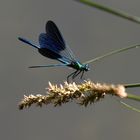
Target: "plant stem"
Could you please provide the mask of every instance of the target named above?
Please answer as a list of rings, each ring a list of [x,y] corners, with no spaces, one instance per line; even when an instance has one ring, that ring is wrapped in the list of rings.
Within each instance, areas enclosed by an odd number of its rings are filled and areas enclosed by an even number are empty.
[[[92,2],[88,0],[74,0],[80,2],[89,6],[94,7],[98,9],[109,13],[120,17],[131,21],[136,23],[140,24],[140,17],[134,16],[124,12],[120,10],[111,8],[97,3],[96,2]]]
[[[140,96],[139,96],[132,94],[127,94],[127,98],[130,99],[137,101],[140,101]]]
[[[133,88],[140,87],[140,83],[134,83],[132,84],[124,84],[122,85],[126,88]]]
[[[133,83],[131,84],[124,84],[122,85],[126,88],[133,88],[140,87],[140,83]],[[127,98],[130,99],[137,100],[135,101],[140,101],[140,96],[132,94],[127,94]]]

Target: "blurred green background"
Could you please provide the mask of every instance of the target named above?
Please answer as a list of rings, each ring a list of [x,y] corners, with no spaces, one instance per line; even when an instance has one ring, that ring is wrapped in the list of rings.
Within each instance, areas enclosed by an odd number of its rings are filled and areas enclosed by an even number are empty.
[[[123,140],[138,140],[140,131],[140,114],[127,109],[116,101],[114,97],[107,96],[105,99],[97,103],[86,108],[73,103],[66,104],[60,107],[44,106],[41,108],[33,106],[31,108],[20,111],[18,109],[18,102],[22,99],[24,94],[46,94],[46,88],[49,80],[53,83],[63,83],[67,75],[73,71],[67,68],[29,69],[28,67],[32,65],[45,64],[52,64],[57,62],[46,58],[40,55],[34,48],[22,43],[17,39],[19,36],[27,38],[38,44],[38,36],[41,32],[45,32],[45,25],[48,20],[52,20],[56,23],[63,35],[65,40],[79,60],[83,62],[96,57],[112,50],[136,44],[140,44],[140,25],[92,8],[76,2],[72,0],[42,0],[38,1],[30,0],[0,0],[0,38],[1,42],[0,53],[0,80],[1,84],[0,105],[0,138],[7,140],[26,140],[40,140],[44,139],[55,140],[55,139],[62,140],[83,140],[87,139],[106,140],[104,139]],[[85,74],[85,78],[89,78],[94,81],[118,84],[119,83],[129,83],[140,82],[139,72],[140,70],[139,60],[140,56],[140,49],[135,49],[105,59],[99,62],[90,64],[90,71]],[[140,17],[140,0],[95,0],[95,2],[101,3],[124,11]],[[128,90],[126,92],[140,94],[140,88]],[[127,103],[139,107],[139,103],[128,100]]]

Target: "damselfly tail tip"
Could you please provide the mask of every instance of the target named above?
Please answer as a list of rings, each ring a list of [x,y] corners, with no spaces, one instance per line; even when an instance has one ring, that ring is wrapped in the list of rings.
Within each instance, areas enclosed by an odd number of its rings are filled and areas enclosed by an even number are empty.
[[[27,68],[36,68],[36,66],[30,66]]]
[[[19,40],[25,43],[29,43],[30,42],[25,39],[21,37],[18,37]]]
[[[27,68],[40,68],[45,67],[47,66],[30,66]]]
[[[26,40],[22,38],[23,37],[18,37],[18,40],[22,41]]]
[[[24,38],[18,37],[18,40],[22,41],[23,39]]]

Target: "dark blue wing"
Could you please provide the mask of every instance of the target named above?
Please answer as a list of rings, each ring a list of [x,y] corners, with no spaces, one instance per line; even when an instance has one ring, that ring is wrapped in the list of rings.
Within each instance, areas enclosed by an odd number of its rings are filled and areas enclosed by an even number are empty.
[[[48,50],[50,55],[47,57],[51,58],[56,59],[62,57],[66,61],[70,62],[72,61],[76,61],[74,56],[72,52],[65,43],[65,42],[59,30],[56,25],[52,21],[48,21],[46,25],[46,33],[41,33],[39,37],[39,41],[40,47],[41,48],[45,50],[46,48],[46,52]],[[57,54],[55,58],[55,56],[52,55],[54,55]],[[51,54],[51,57],[50,56]]]
[[[64,44],[60,44],[60,41],[59,43],[57,39],[53,37],[48,34],[44,33],[41,33],[39,36],[39,40],[40,48],[46,48],[53,51],[57,53],[59,53],[64,50],[66,49],[64,47],[66,46]],[[61,46],[64,45],[63,47]]]
[[[56,42],[58,46],[56,46],[52,49],[56,49],[54,48],[58,49],[58,47],[60,51],[63,50],[67,49],[66,48],[66,45],[64,40],[59,30],[53,21],[48,21],[46,25],[46,31],[47,37],[51,37],[49,38],[53,40],[51,41],[56,41]]]
[[[72,60],[73,61],[70,57],[65,54],[66,55],[63,55],[59,52],[61,52],[61,48],[57,46],[59,45],[49,37],[51,36],[49,36],[48,37],[46,33],[41,33],[39,37],[39,39],[40,49],[38,51],[44,56],[52,59],[56,59],[62,62],[63,63],[67,64],[71,64]]]

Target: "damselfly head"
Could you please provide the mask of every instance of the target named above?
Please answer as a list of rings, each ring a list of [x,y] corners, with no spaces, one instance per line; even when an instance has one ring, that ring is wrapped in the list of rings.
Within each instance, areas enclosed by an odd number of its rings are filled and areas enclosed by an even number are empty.
[[[83,68],[84,68],[85,71],[89,71],[90,70],[89,65],[90,64],[84,64]]]

